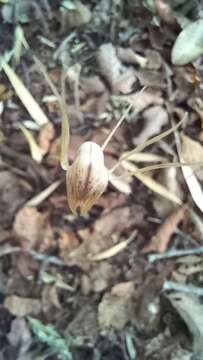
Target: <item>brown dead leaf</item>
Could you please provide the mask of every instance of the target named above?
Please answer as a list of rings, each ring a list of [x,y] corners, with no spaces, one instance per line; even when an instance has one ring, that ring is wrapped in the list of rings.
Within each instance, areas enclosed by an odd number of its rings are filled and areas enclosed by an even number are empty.
[[[53,124],[50,122],[40,128],[40,130],[38,138],[38,143],[41,149],[46,153],[49,151],[51,144],[55,136],[55,130]]]
[[[43,214],[35,208],[25,207],[20,209],[16,215],[14,222],[13,228],[14,232],[17,237],[17,241],[21,247],[25,250],[30,250],[37,249],[43,251],[53,246],[54,239],[53,238],[53,233],[48,220],[47,214]]]
[[[135,93],[131,95],[127,95],[121,96],[121,99],[125,100],[131,104],[132,104],[137,114],[138,113],[142,111],[149,106],[154,104],[158,105],[162,105],[164,101],[162,97],[161,96],[160,92],[156,91],[153,91],[153,93],[148,91],[144,91],[144,92],[137,94],[139,93]]]
[[[155,236],[152,237],[151,242],[142,249],[142,253],[147,253],[153,251],[162,253],[166,250],[170,240],[178,225],[184,218],[185,213],[186,209],[185,207],[180,207],[171,214],[159,228]]]
[[[39,300],[30,298],[25,298],[13,295],[9,296],[7,296],[4,302],[4,307],[9,310],[11,314],[15,316],[22,317],[26,316],[30,314],[37,315],[41,310],[41,304]]]
[[[103,298],[98,307],[98,321],[101,328],[107,328],[112,327],[117,329],[121,329],[131,320],[132,316],[132,297],[134,290],[134,286],[133,282],[129,282],[125,283],[118,284],[113,287],[110,293],[106,293]]]
[[[97,254],[110,248],[117,244],[122,244],[120,237],[121,233],[130,229],[135,226],[135,221],[136,221],[134,213],[131,210],[129,206],[124,206],[121,208],[116,208],[108,209],[95,221],[94,226],[79,230],[78,235],[83,239],[83,243],[66,256],[65,261],[70,265],[76,265],[86,271],[92,270],[92,257]]]
[[[158,106],[153,106],[147,109],[143,112],[142,116],[145,122],[144,127],[142,131],[137,137],[133,139],[133,143],[136,145],[143,143],[151,137],[152,137],[160,132],[163,126],[165,126],[168,122],[168,115],[166,110],[161,106],[157,105]]]

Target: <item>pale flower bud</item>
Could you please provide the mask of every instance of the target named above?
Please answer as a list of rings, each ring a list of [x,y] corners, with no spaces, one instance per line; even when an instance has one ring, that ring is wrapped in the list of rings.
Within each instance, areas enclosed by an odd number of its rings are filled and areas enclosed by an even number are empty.
[[[102,149],[100,146],[93,142],[84,142],[80,147],[78,151],[75,159],[73,163],[70,167],[67,172],[67,188],[68,200],[69,206],[72,212],[76,214],[83,215],[87,213],[96,202],[105,190],[108,184],[108,171],[104,164],[104,157]]]

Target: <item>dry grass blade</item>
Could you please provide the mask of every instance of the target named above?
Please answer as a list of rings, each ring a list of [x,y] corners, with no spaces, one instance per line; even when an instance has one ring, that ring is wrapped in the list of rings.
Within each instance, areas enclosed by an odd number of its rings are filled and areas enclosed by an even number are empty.
[[[61,78],[61,96],[49,76],[44,66],[39,59],[35,56],[33,56],[33,58],[36,64],[43,75],[46,81],[53,93],[56,97],[58,101],[61,113],[62,120],[61,127],[61,158],[60,156],[61,165],[62,169],[66,171],[67,170],[69,165],[68,158],[69,143],[70,137],[70,131],[69,120],[67,112],[67,107],[65,99],[65,80],[66,76],[65,73],[62,73]]]
[[[1,60],[2,67],[4,71],[9,79],[18,96],[24,105],[31,116],[39,126],[41,126],[49,122],[49,120],[31,94],[25,86],[21,80],[11,67],[3,60]]]
[[[143,253],[147,253],[153,251],[162,253],[166,250],[172,235],[175,231],[179,223],[183,220],[185,212],[185,207],[180,207],[180,208],[174,211],[165,221],[159,228],[155,236],[153,236],[149,244],[145,246],[143,250],[142,251]]]
[[[58,188],[61,183],[61,180],[57,180],[59,181],[56,181],[41,192],[29,200],[25,205],[25,206],[30,207],[35,207],[39,205],[46,199]]]
[[[23,125],[19,125],[19,126],[25,137],[29,145],[32,158],[37,162],[39,163],[42,161],[44,154],[45,156],[45,151],[39,147],[39,146],[36,142],[31,132],[24,127]]]
[[[181,205],[182,203],[182,201],[173,193],[158,182],[153,179],[149,176],[139,173],[139,169],[134,165],[126,161],[122,163],[122,166],[129,171],[132,175],[137,177],[141,182],[151,190],[156,193],[173,202],[176,204]]]
[[[168,168],[173,167],[177,168],[178,167],[189,166],[194,167],[198,167],[203,165],[203,162],[198,163],[194,163],[174,162],[171,162],[167,163],[159,164],[147,166],[143,168],[137,170],[138,173],[143,173],[154,170]]]
[[[130,155],[129,152],[127,152],[122,155],[124,156],[128,156],[128,161],[137,162],[142,162],[146,163],[151,162],[165,162],[168,160],[165,157],[154,154],[148,152],[142,153],[143,152],[135,153]]]
[[[106,250],[101,252],[101,253],[91,256],[91,261],[101,261],[112,257],[116,255],[125,249],[132,240],[136,237],[137,233],[137,231],[135,230],[128,239],[121,242],[110,248]]]
[[[61,102],[59,102],[61,110],[62,121],[61,126],[61,166],[64,171],[68,170],[69,165],[68,156],[70,132],[69,121],[66,109],[65,94],[65,74],[63,73],[61,77],[61,90],[62,94],[61,98]]]
[[[174,132],[182,125],[185,120],[187,116],[187,114],[186,112],[183,118],[179,123],[175,125],[170,129],[169,129],[154,137],[139,145],[134,149],[128,152],[128,154],[126,155],[121,156],[117,163],[111,170],[111,172],[115,171],[115,169],[119,166],[122,161],[127,160],[128,160],[130,156],[138,152],[140,152],[150,145],[160,140]]]

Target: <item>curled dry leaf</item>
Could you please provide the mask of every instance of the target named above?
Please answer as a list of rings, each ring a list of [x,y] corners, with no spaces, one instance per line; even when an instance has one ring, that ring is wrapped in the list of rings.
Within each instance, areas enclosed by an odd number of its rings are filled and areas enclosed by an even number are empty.
[[[161,106],[157,105],[158,106],[153,106],[148,109],[144,111],[142,116],[145,122],[144,127],[140,135],[133,139],[134,144],[138,145],[145,142],[147,140],[151,137],[159,133],[163,126],[165,126],[168,122],[168,115],[166,110]]]
[[[142,249],[142,253],[147,253],[153,251],[162,253],[166,250],[171,238],[171,237],[175,231],[179,223],[184,219],[185,211],[186,211],[185,207],[180,207],[171,214],[159,228],[155,236],[152,237],[151,242]]]

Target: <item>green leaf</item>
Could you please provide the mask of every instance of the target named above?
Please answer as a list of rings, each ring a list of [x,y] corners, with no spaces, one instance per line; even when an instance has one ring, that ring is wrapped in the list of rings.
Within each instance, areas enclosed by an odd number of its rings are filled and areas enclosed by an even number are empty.
[[[176,40],[172,49],[172,63],[175,65],[185,65],[197,59],[199,56],[203,54],[203,19],[200,19],[186,26],[181,32],[178,36]]]
[[[72,355],[64,338],[62,338],[60,334],[56,331],[52,325],[45,325],[42,323],[37,319],[31,317],[27,317],[31,329],[39,341],[46,344],[57,356],[59,360],[72,360]]]

